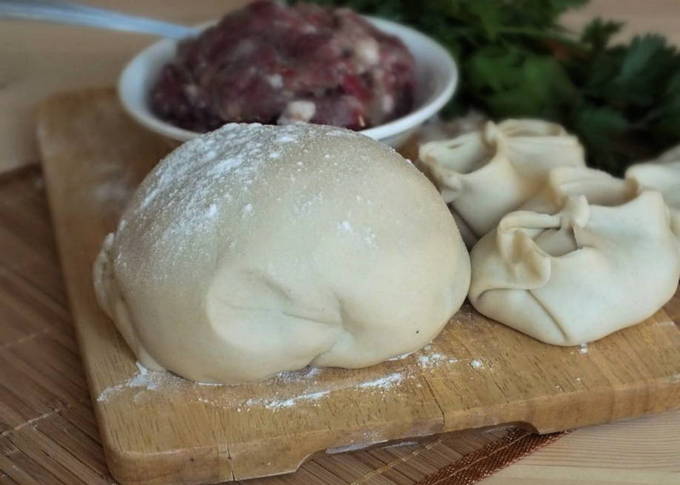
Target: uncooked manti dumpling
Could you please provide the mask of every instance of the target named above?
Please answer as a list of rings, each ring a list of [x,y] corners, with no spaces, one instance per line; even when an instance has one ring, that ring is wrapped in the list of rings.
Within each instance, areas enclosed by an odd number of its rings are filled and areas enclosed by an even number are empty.
[[[438,187],[445,201],[451,205],[454,215],[467,244],[473,243],[480,237],[493,229],[504,215],[517,208],[543,187],[548,172],[554,167],[565,166],[579,167],[585,166],[583,149],[576,137],[569,135],[560,125],[538,120],[507,120],[497,124],[491,121],[486,122],[481,129],[449,140],[430,142],[420,146],[419,157]]]
[[[643,321],[663,306],[675,293],[680,272],[680,257],[670,225],[668,210],[659,191],[639,190],[634,182],[616,179],[602,172],[588,169],[556,169],[550,177],[548,189],[521,210],[505,215],[495,230],[483,237],[471,251],[472,279],[469,297],[475,308],[483,314],[546,343],[561,345],[574,345],[596,340],[618,330]]]
[[[620,205],[636,197],[640,191],[640,185],[635,180],[617,178],[603,171],[584,167],[558,167],[548,173],[544,188],[523,204],[519,209],[545,213],[554,213],[560,210],[565,204],[570,196],[585,196],[589,204],[593,205],[612,206]]]
[[[680,237],[680,145],[668,151],[657,159],[652,161],[638,164],[631,166],[626,172],[626,178],[634,180],[643,187],[659,190],[662,194],[666,203],[671,211],[672,226],[674,232],[679,239]]]
[[[186,143],[163,160],[146,178],[123,215],[116,232],[107,237],[94,269],[97,297],[143,365],[155,369],[165,368],[191,380],[235,384],[310,365],[354,368],[373,365],[398,354],[415,351],[432,340],[461,305],[469,287],[469,256],[448,210],[431,183],[392,149],[361,135],[345,130],[314,125],[271,126],[231,124]]]

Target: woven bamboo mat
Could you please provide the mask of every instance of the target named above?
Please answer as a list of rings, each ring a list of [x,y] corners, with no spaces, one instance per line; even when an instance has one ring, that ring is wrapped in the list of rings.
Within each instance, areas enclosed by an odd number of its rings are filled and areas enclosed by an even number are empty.
[[[114,484],[107,470],[66,301],[66,297],[54,244],[42,177],[38,169],[32,168],[0,178],[0,484]],[[333,454],[320,453],[304,464],[297,473],[285,476],[241,482],[245,485],[311,484],[332,485],[358,484],[375,485],[407,484],[411,485],[472,484],[561,435],[537,436],[519,428],[504,427],[452,433],[401,443],[388,443],[372,449]]]

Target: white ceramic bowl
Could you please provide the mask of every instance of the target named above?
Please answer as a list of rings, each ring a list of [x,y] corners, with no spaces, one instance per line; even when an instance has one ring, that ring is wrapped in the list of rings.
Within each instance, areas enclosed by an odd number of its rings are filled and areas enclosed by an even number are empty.
[[[458,72],[456,64],[448,52],[439,44],[427,36],[411,28],[384,19],[365,17],[381,30],[399,37],[415,57],[417,81],[415,107],[409,114],[384,124],[360,131],[361,133],[395,147],[401,145],[421,124],[439,111],[453,95],[458,81]],[[180,128],[156,116],[151,110],[148,95],[162,67],[174,57],[177,41],[170,39],[164,39],[143,50],[130,61],[121,73],[118,84],[118,94],[124,108],[138,123],[155,132],[178,141],[184,141],[200,135],[200,133]]]

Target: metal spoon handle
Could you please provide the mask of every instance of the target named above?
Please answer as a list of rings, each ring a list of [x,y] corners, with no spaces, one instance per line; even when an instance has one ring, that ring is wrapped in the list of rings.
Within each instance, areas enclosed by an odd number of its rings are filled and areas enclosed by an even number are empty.
[[[196,29],[185,26],[134,15],[129,15],[110,10],[82,5],[58,0],[0,0],[0,19],[36,20],[133,32],[151,34],[169,38],[180,39],[198,33]]]

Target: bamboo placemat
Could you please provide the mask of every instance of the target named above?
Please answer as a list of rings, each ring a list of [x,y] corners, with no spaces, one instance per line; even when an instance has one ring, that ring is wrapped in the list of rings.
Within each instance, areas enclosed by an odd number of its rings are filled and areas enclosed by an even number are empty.
[[[0,484],[114,484],[108,473],[78,352],[55,248],[41,173],[36,167],[0,177]],[[241,482],[245,485],[309,484],[332,485],[359,484],[382,485],[405,484],[410,485],[471,484],[555,439],[562,434],[539,436],[514,426],[445,434],[401,443],[389,443],[366,450],[332,454],[319,453],[303,465],[297,473],[285,476]]]

